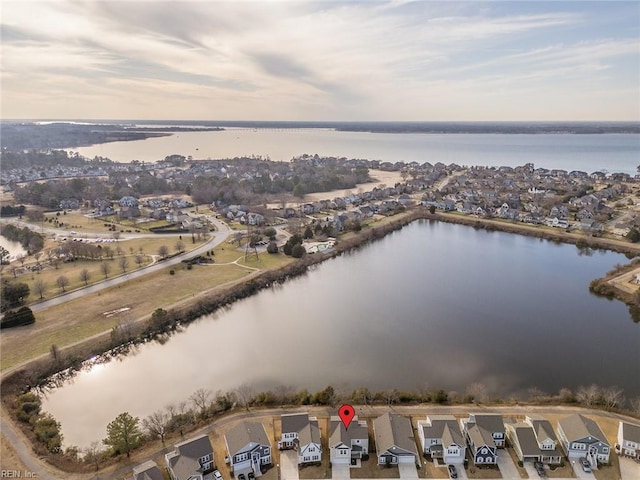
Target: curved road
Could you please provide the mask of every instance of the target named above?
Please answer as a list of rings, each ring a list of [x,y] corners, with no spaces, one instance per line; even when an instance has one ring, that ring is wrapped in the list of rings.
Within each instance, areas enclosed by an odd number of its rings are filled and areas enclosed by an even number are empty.
[[[217,231],[213,234],[211,239],[192,251],[187,253],[181,254],[166,260],[155,263],[137,270],[110,278],[89,286],[80,288],[47,300],[37,303],[31,304],[31,309],[36,312],[76,299],[88,294],[95,293],[100,291],[143,276],[180,263],[184,260],[198,256],[226,241],[229,236],[234,232],[224,223],[212,217],[207,217],[211,222],[215,224]],[[147,234],[137,235],[128,234],[120,238],[123,239],[134,238],[158,238],[158,234]],[[55,229],[49,229],[49,233],[69,235],[69,232]],[[17,221],[11,222],[34,228],[33,224]]]

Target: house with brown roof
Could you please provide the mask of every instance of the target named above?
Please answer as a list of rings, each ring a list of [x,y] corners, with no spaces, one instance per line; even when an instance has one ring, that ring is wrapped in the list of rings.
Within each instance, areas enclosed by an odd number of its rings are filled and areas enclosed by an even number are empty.
[[[175,445],[175,450],[166,454],[165,458],[170,476],[174,480],[213,480],[212,472],[214,468],[214,452],[210,441],[208,435],[202,435],[182,442]]]
[[[320,431],[317,418],[313,417],[309,417],[308,413],[301,413],[299,414],[289,414],[281,415],[281,429],[282,431],[281,440],[277,446],[281,449],[294,448],[298,453],[298,465],[320,462],[322,453],[321,448]]]
[[[420,465],[416,444],[411,423],[408,418],[396,414],[386,413],[385,414],[373,420],[373,425],[378,461],[378,465],[396,465],[402,463],[412,463]]]
[[[610,452],[610,447],[603,432],[599,427],[596,422],[580,414],[575,414],[570,416],[560,419],[557,426],[558,435],[566,455],[570,458],[578,458],[582,457],[586,458],[594,469],[597,468],[597,462],[608,463]]]
[[[154,461],[148,461],[133,468],[133,480],[165,480],[162,473]]]
[[[619,452],[621,455],[636,458],[640,458],[640,425],[637,425],[626,422],[620,421],[619,424],[617,440]]]
[[[271,446],[264,427],[261,423],[244,421],[234,427],[225,434],[225,442],[232,473],[237,480],[251,480],[249,479],[260,477],[265,469],[272,464],[271,450]]]
[[[350,465],[350,467],[357,467],[362,459],[368,457],[369,453],[369,440],[368,429],[366,421],[360,421],[356,415],[352,420],[347,430],[339,417],[332,415],[329,425],[329,438],[330,460],[332,465]]]
[[[466,443],[455,418],[451,415],[436,415],[432,416],[427,416],[426,420],[418,421],[418,434],[422,448],[423,453],[430,456],[433,459],[440,459],[446,464],[463,464],[465,459]]]

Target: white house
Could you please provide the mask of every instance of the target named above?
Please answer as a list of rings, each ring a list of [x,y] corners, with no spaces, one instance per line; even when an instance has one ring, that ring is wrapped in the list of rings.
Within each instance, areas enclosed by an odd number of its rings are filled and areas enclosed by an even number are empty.
[[[214,468],[214,452],[210,441],[208,435],[201,435],[201,436],[179,443],[175,445],[175,450],[166,454],[165,458],[170,476],[174,480],[208,480],[214,477],[210,475]]]
[[[466,447],[464,439],[455,417],[448,415],[442,415],[440,416],[427,416],[426,420],[418,421],[418,434],[424,455],[428,455],[433,459],[441,459],[446,464],[464,464]]]
[[[617,440],[618,444],[619,452],[622,455],[637,458],[640,456],[640,426],[620,421],[619,424]]]
[[[569,458],[578,458],[582,457],[586,458],[594,469],[597,468],[597,462],[608,463],[610,452],[610,446],[607,442],[604,434],[596,423],[592,420],[579,414],[575,414],[559,420],[557,430],[562,447]]]
[[[252,478],[256,478],[262,476],[262,468],[272,464],[271,450],[271,446],[264,427],[261,423],[251,422],[242,422],[234,427],[225,434],[225,441],[228,457],[232,472],[237,480],[248,480]]]
[[[301,413],[299,414],[291,414],[281,415],[282,435],[279,444],[279,448],[283,449],[290,448],[295,448],[298,453],[298,465],[310,463],[320,462],[322,453],[321,448],[320,431],[317,418],[313,417],[309,417],[308,413]]]
[[[330,460],[332,465],[349,465],[352,467],[358,466],[360,461],[368,456],[369,452],[369,441],[368,430],[366,421],[361,421],[355,416],[347,430],[338,416],[332,416],[330,420],[329,429],[329,438]]]

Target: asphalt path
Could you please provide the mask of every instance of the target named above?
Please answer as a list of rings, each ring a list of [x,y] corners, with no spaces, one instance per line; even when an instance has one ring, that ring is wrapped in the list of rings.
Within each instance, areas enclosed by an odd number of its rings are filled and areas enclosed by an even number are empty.
[[[213,219],[217,229],[212,238],[191,252],[184,253],[168,259],[160,261],[148,266],[104,280],[95,284],[77,289],[47,300],[32,304],[29,308],[36,312],[80,298],[85,295],[99,292],[105,289],[113,287],[134,279],[147,275],[180,263],[184,260],[190,259],[203,254],[227,240],[231,234],[235,233],[224,223]],[[158,234],[151,236],[158,238]]]

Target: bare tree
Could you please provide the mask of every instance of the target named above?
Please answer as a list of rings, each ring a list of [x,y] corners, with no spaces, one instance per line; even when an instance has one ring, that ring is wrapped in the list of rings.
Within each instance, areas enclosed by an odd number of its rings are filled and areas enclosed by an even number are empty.
[[[50,348],[50,354],[54,363],[57,364],[61,361],[61,355],[58,347],[54,344],[52,344]]]
[[[598,403],[601,397],[600,387],[595,384],[591,384],[590,386],[580,386],[576,393],[576,400],[580,403],[586,406],[592,406]]]
[[[41,279],[37,279],[34,283],[34,289],[39,295],[41,300],[43,298],[47,288],[46,282],[45,282]]]
[[[87,284],[88,286],[88,281],[90,278],[90,272],[85,267],[80,273],[80,280],[84,282],[86,287]]]
[[[629,401],[631,412],[635,414],[640,414],[640,397],[635,397],[637,398],[632,399]]]
[[[164,259],[166,259],[168,255],[169,251],[167,246],[163,245],[161,246],[160,246],[158,250],[158,254]]]
[[[62,293],[66,291],[65,287],[69,285],[69,280],[66,276],[62,275],[56,279],[56,285],[62,289]]]
[[[95,465],[97,472],[99,469],[99,464],[101,457],[102,451],[101,444],[97,441],[93,441],[89,447],[84,448],[84,462],[91,463]]]
[[[559,390],[558,397],[559,397],[561,402],[566,403],[570,403],[574,401],[575,401],[575,397],[573,393],[570,389],[566,388],[562,388]]]
[[[165,436],[167,432],[168,426],[172,418],[169,413],[162,411],[157,411],[152,414],[143,420],[142,424],[149,434],[153,436],[160,436],[163,447],[165,444]]]
[[[179,240],[175,243],[175,248],[176,252],[180,253],[183,252],[185,247],[183,242]]]
[[[252,387],[246,383],[242,383],[236,390],[237,396],[240,403],[244,406],[247,411],[249,411],[249,406],[254,396],[254,391]]]
[[[195,391],[189,398],[193,404],[195,408],[200,409],[200,414],[202,418],[206,418],[206,411],[210,404],[210,398],[212,394],[209,390],[201,388]]]
[[[140,268],[143,263],[144,261],[144,259],[143,255],[139,254],[136,254],[134,258],[135,262]]]
[[[127,271],[126,270],[129,264],[127,257],[123,256],[119,259],[119,261],[118,262],[121,269],[122,269],[123,273]]]
[[[624,398],[623,395],[623,389],[621,389],[616,386],[610,386],[603,389],[601,393],[605,406],[609,410],[613,409],[623,403]]]
[[[116,248],[116,253],[118,256],[122,256],[124,254],[124,250],[118,245]]]
[[[397,391],[395,389],[391,390],[388,390],[384,392],[384,396],[385,400],[389,406],[390,406],[398,400],[398,395]]]
[[[106,280],[108,278],[108,274],[110,271],[110,266],[106,262],[102,262],[100,266],[101,271],[104,275]]]
[[[544,392],[540,389],[536,387],[532,387],[528,389],[529,401],[535,402],[539,402],[541,401],[547,396],[545,392]]]
[[[115,230],[112,234],[113,239],[117,240],[115,241],[117,242],[120,238],[120,232],[116,231]]]
[[[14,265],[12,265],[9,270],[10,270],[14,278],[18,277],[17,276],[17,267]]]
[[[466,394],[476,403],[485,403],[488,399],[488,392],[487,388],[483,383],[475,382],[468,386],[466,390]]]
[[[17,255],[16,256],[16,261],[17,259],[20,263],[23,268],[26,260],[27,256],[23,254],[19,254]]]

